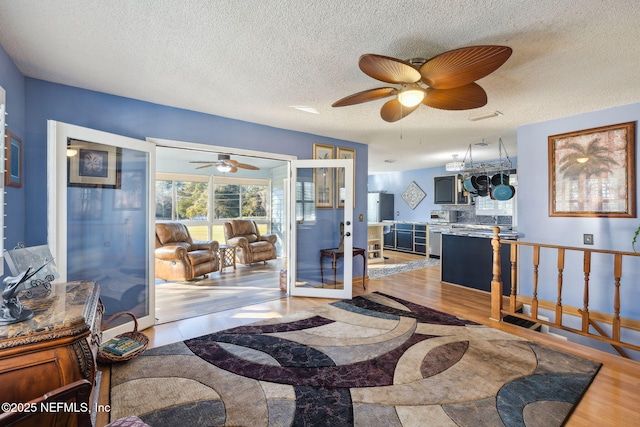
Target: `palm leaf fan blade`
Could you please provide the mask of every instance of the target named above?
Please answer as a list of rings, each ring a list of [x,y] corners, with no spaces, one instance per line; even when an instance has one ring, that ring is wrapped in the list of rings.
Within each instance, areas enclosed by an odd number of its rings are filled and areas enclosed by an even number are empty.
[[[505,46],[471,46],[450,51],[440,54],[428,61],[420,67],[420,72],[423,82],[432,88],[441,89],[449,89],[466,85],[482,78],[490,74],[502,65],[511,55],[512,49]]]
[[[359,62],[359,67],[364,73],[373,78],[387,83],[400,84],[408,84],[418,82],[421,78],[420,72],[407,62],[394,58],[381,55],[371,54],[365,54],[360,57]]]
[[[465,110],[477,108],[484,106],[487,102],[487,96],[485,90],[475,83],[472,83],[464,86],[450,89],[436,89],[428,88],[423,103],[430,107],[445,110]]]
[[[384,104],[381,109],[380,114],[383,119],[388,122],[395,122],[405,117],[410,114],[418,108],[420,104],[410,107],[403,106],[397,99],[392,99]]]
[[[394,95],[397,91],[395,88],[389,87],[380,88],[372,89],[356,93],[343,98],[339,100],[332,104],[332,107],[337,107],[348,106],[376,100],[388,97]]]

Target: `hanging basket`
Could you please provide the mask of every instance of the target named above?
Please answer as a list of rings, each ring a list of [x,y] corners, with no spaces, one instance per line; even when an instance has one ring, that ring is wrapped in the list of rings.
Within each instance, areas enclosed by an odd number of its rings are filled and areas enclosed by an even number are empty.
[[[138,327],[138,323],[135,314],[128,312],[119,312],[110,316],[102,325],[101,329],[104,331],[105,329],[112,320],[123,315],[128,315],[132,317],[134,324],[134,328],[132,332],[126,332],[118,335],[114,338],[122,338],[126,337],[139,342],[142,343],[142,346],[130,353],[121,356],[102,349],[98,349],[97,362],[105,364],[121,362],[129,360],[137,356],[146,350],[149,340],[147,336],[142,333],[137,331]]]

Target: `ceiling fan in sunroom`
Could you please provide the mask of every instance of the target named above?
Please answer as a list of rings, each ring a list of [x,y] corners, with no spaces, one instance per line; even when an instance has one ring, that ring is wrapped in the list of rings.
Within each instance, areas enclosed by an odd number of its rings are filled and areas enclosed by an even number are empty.
[[[367,75],[382,82],[400,85],[399,87],[381,87],[352,94],[335,102],[332,106],[337,107],[349,106],[394,96],[382,106],[380,114],[386,122],[395,122],[405,117],[417,109],[422,104],[434,108],[446,110],[464,110],[482,107],[487,103],[486,91],[475,82],[498,69],[511,56],[512,48],[504,46],[483,45],[466,47],[445,52],[430,59],[417,58],[406,61],[376,54],[363,54],[359,60],[359,67]]]
[[[238,168],[250,170],[257,170],[261,169],[253,165],[248,164],[239,162],[231,159],[229,155],[225,154],[218,154],[218,160],[213,162],[209,161],[190,161],[190,163],[199,164],[204,164],[195,169],[200,169],[215,166],[218,171],[228,173],[236,173],[238,170]]]

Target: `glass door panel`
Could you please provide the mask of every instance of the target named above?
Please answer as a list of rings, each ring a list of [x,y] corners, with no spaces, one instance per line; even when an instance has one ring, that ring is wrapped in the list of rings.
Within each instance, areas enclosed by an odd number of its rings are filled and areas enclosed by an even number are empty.
[[[295,219],[291,238],[292,246],[289,270],[289,290],[292,295],[331,298],[352,298],[352,270],[353,250],[352,235],[353,197],[352,161],[348,160],[298,160],[292,163],[291,200],[291,217]],[[344,208],[338,208],[335,187],[336,172],[344,172],[346,179]]]
[[[56,122],[50,122],[50,137],[55,136],[56,144],[49,154],[56,158],[56,195],[54,199],[55,224],[50,226],[50,244],[63,281],[90,280],[100,285],[100,297],[105,307],[105,320],[112,314],[123,311],[135,313],[141,329],[152,326],[155,322],[152,252],[154,235],[152,229],[154,182],[151,178],[155,146],[150,143]],[[110,323],[107,336],[125,329],[131,331],[130,317],[123,316]]]

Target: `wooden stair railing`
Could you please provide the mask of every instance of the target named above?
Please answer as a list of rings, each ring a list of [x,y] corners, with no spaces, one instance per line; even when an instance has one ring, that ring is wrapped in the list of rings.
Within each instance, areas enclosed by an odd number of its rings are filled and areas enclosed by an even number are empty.
[[[622,275],[623,257],[639,257],[639,253],[617,251],[590,249],[506,240],[502,241],[499,236],[500,227],[494,227],[491,245],[493,249],[493,263],[491,289],[491,320],[502,321],[503,317],[508,315],[542,324],[608,343],[624,357],[628,357],[623,348],[640,351],[638,343],[624,341],[621,337],[622,327],[640,332],[640,320],[621,318],[621,299],[620,290]],[[592,253],[607,254],[611,255],[613,263],[613,315],[589,311],[589,292],[592,264],[591,259]],[[562,296],[565,271],[565,251],[578,251],[583,253],[583,265],[584,283],[582,308],[563,307]],[[555,250],[557,254],[557,295],[555,301],[539,300],[539,270],[541,249]],[[518,295],[518,269],[520,248],[524,246],[532,247],[532,263],[533,271],[531,296]],[[511,288],[507,307],[503,306],[501,271],[500,248],[502,244],[510,244]],[[563,324],[564,314],[581,317],[581,328],[577,329]],[[540,307],[555,313],[555,320],[549,321],[539,318]],[[531,306],[531,315],[526,315],[516,310],[523,303]],[[596,322],[611,324],[611,338]],[[597,332],[592,332],[590,326]]]

